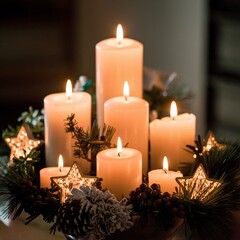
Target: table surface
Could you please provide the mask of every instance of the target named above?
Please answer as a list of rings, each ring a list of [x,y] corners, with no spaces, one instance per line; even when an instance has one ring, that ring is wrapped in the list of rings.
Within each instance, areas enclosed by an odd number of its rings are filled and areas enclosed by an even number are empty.
[[[2,222],[0,220],[0,240],[62,240],[66,239],[63,235],[62,233],[58,232],[57,231],[55,235],[49,233],[49,228],[53,225],[45,223],[40,217],[34,220],[29,224],[25,226],[25,216],[20,216],[20,217],[12,222],[11,222],[9,226],[7,226]]]
[[[49,228],[53,225],[45,223],[40,217],[31,222],[30,224],[26,225],[25,224],[26,215],[22,214],[19,218],[15,220],[8,226],[6,226],[0,219],[0,240],[64,240],[66,239],[63,235],[62,233],[58,232],[57,231],[55,235],[49,233]],[[240,213],[238,212],[239,213],[235,215],[235,219],[236,225],[232,228],[236,231],[233,231],[233,236],[230,237],[229,240],[239,240],[240,238]],[[178,234],[171,240],[185,240],[184,234],[184,230]]]
[[[48,229],[53,225],[45,223],[40,217],[32,221],[30,224],[26,225],[24,224],[26,215],[22,214],[19,218],[15,220],[8,226],[6,225],[0,220],[0,240],[64,240],[66,239],[63,235],[62,233],[58,232],[57,231],[55,235],[49,234]],[[171,240],[184,240],[184,238],[180,236],[176,236]]]

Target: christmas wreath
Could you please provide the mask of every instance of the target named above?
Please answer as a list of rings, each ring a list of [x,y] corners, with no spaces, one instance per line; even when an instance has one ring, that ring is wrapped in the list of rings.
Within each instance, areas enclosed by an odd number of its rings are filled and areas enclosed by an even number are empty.
[[[69,239],[121,239],[125,238],[152,239],[167,239],[175,235],[185,225],[185,239],[224,240],[232,237],[231,231],[234,219],[234,213],[240,210],[240,145],[237,141],[233,143],[225,142],[218,143],[212,133],[204,140],[199,136],[193,145],[187,146],[194,159],[193,164],[181,168],[190,177],[181,177],[177,178],[179,186],[173,194],[161,191],[161,186],[157,184],[148,185],[147,179],[143,177],[143,183],[119,201],[106,189],[102,189],[101,184],[102,179],[96,178],[89,180],[78,175],[78,164],[74,163],[69,172],[70,179],[76,176],[83,182],[79,188],[73,188],[62,202],[62,188],[57,179],[53,179],[51,188],[39,188],[39,171],[43,166],[44,153],[43,134],[43,113],[30,108],[28,112],[23,113],[19,119],[21,124],[15,129],[10,127],[3,132],[3,138],[7,143],[1,142],[0,181],[0,200],[1,218],[8,218],[13,220],[20,216],[23,211],[27,212],[26,225],[41,215],[45,222],[52,224],[49,230],[53,234],[57,231],[61,231]],[[66,118],[66,131],[71,133],[75,141],[74,152],[75,156],[84,158],[92,163],[91,174],[95,171],[96,154],[103,149],[112,147],[111,140],[115,130],[108,125],[101,128],[94,123],[90,132],[81,128],[75,120],[74,114]],[[26,138],[32,140],[30,144],[25,145],[25,139],[19,142],[17,149],[11,145],[12,138],[19,140]],[[11,153],[15,150],[14,154],[10,154],[7,144],[11,149]],[[21,154],[18,155],[16,150],[20,150]],[[70,171],[75,171],[72,177]],[[36,145],[32,144],[36,140]]]

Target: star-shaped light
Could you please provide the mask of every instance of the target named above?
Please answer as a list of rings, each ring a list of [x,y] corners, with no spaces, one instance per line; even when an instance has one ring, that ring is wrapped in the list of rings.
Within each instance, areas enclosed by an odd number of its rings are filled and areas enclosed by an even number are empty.
[[[81,186],[87,186],[91,187],[95,183],[97,179],[96,177],[86,176],[83,175],[81,170],[78,166],[77,162],[74,162],[69,171],[67,175],[58,177],[51,177],[51,182],[52,186],[57,185],[60,189],[61,197],[61,201],[64,203],[67,197],[67,196],[71,194],[71,190],[74,188],[78,188]]]
[[[211,131],[209,131],[207,137],[206,144],[207,145],[203,146],[203,152],[210,151],[211,148],[214,147],[218,148],[219,149],[224,148],[226,145],[218,143],[214,135]]]
[[[189,199],[197,199],[203,202],[213,191],[219,187],[220,187],[221,183],[220,181],[213,179],[207,179],[207,176],[205,171],[202,165],[200,164],[192,177],[180,177],[176,178],[176,180],[180,186],[184,193]]]
[[[5,141],[11,149],[10,159],[10,163],[13,163],[13,158],[15,157],[17,158],[24,157],[30,153],[32,149],[37,147],[41,142],[41,141],[34,138],[31,131],[30,127],[27,125],[23,125],[20,129],[18,133],[17,137],[11,138],[5,138]]]

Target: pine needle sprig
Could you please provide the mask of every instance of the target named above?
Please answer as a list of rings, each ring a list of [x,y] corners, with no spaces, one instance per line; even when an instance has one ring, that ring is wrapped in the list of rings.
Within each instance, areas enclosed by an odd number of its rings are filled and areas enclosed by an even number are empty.
[[[231,190],[226,191],[226,186],[223,184],[217,189],[203,202],[196,200],[184,200],[185,204],[186,223],[189,228],[192,235],[192,239],[196,239],[213,240],[213,239],[224,240],[229,238],[231,229],[233,222],[232,210],[236,210],[236,208],[233,208],[232,201],[228,201],[232,199],[232,194]],[[236,198],[236,202],[238,201]]]
[[[240,167],[240,144],[236,142],[234,143],[227,143],[222,147],[214,146],[205,152],[203,148],[204,144],[200,137],[195,142],[195,146],[188,146],[192,151],[195,156],[195,161],[193,165],[193,170],[196,169],[199,164],[202,164],[209,178],[220,180],[222,182],[221,186],[208,196],[204,202],[202,202],[185,198],[186,206],[186,222],[190,228],[194,237],[192,239],[198,239],[197,236],[204,240],[215,239],[222,240],[227,239],[231,236],[230,229],[233,223],[233,212],[240,210],[240,173],[239,175]]]
[[[115,132],[116,131],[114,127],[104,124],[102,128],[102,130],[98,125],[96,121],[95,121],[92,126],[89,143],[91,147],[90,148],[92,156],[96,156],[98,152],[99,152],[107,148],[111,148],[112,146],[111,141],[113,136]]]
[[[68,116],[65,122],[65,130],[67,133],[71,133],[72,138],[75,140],[74,145],[75,143],[74,150],[74,156],[80,158],[86,159],[87,161],[91,161],[91,159],[89,157],[89,148],[90,148],[89,144],[90,134],[89,130],[85,131],[82,127],[79,127],[77,122],[74,118],[75,116],[74,114],[70,114],[72,115]]]
[[[40,189],[32,183],[31,178],[27,173],[24,168],[16,166],[9,166],[7,162],[1,161],[0,164],[0,208],[4,209],[1,214],[1,217],[13,220],[20,216],[23,211],[29,214],[26,223],[27,224],[29,223],[37,217],[41,215],[43,216],[43,220],[49,223],[54,222],[60,203],[59,198],[53,194],[52,189],[42,188]]]
[[[35,148],[33,148],[27,155],[25,150],[24,153],[25,153],[22,157],[21,155],[18,159],[15,155],[13,158],[14,168],[18,172],[20,168],[22,172],[25,171],[25,172],[28,176],[29,180],[30,178],[32,181],[35,176],[35,164],[39,162],[40,160],[40,156],[41,152]]]
[[[111,141],[113,136],[115,132],[115,128],[105,124],[102,128],[98,126],[97,122],[95,121],[92,126],[91,130],[88,129],[86,130],[81,127],[79,127],[77,122],[74,117],[76,115],[72,114],[68,116],[65,122],[65,131],[69,133],[71,133],[72,137],[74,140],[74,156],[78,158],[82,158],[90,162],[91,162],[91,174],[93,174],[93,176],[96,169],[96,157],[97,153],[107,148],[113,147],[112,146]]]
[[[22,198],[20,188],[21,190],[21,183],[30,181],[29,180],[29,178],[25,171],[22,171],[22,168],[19,168],[19,171],[15,171],[15,169],[14,168],[9,166],[6,162],[2,161],[1,160],[0,171],[0,205],[2,209],[4,209],[3,213],[3,217],[10,218],[13,213],[13,219],[20,215],[23,209]]]

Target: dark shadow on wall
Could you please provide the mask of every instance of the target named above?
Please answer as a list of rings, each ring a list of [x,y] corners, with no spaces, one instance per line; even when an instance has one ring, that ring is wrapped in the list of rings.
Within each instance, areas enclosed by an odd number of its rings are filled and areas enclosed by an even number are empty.
[[[74,1],[54,0],[33,1],[29,0],[20,1],[14,0],[3,0],[0,4],[0,130],[8,124],[15,124],[17,117],[31,105],[35,108],[43,108],[43,99],[47,94],[57,92],[64,91],[64,85],[67,78],[74,76],[74,46],[73,41],[74,37],[73,24]]]

